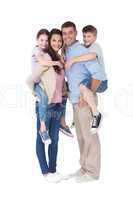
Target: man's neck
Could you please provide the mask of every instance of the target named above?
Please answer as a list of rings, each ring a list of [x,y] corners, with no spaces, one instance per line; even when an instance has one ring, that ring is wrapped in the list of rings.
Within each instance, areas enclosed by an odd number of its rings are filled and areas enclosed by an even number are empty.
[[[70,45],[69,45],[66,47],[70,47],[74,44],[78,42],[78,40],[73,41]]]

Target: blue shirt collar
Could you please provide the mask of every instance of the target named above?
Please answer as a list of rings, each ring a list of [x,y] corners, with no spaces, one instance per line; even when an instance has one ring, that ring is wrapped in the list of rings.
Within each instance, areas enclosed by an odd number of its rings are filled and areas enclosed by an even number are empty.
[[[75,40],[71,45],[66,47],[66,49],[68,49],[72,48],[80,43],[79,42],[78,40]]]

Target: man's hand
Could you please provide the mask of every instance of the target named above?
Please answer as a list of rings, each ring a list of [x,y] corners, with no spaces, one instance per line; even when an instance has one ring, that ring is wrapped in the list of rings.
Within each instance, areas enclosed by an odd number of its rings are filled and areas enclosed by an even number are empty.
[[[81,83],[79,86],[80,92],[82,93],[86,91],[87,87]]]

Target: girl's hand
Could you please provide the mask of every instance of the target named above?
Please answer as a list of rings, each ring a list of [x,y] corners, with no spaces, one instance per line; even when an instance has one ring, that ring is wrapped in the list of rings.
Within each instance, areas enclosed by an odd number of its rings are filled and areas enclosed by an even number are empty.
[[[65,68],[68,69],[74,64],[74,59],[71,59],[65,63]]]
[[[60,67],[62,69],[63,69],[63,65],[61,61],[56,61],[56,65]]]

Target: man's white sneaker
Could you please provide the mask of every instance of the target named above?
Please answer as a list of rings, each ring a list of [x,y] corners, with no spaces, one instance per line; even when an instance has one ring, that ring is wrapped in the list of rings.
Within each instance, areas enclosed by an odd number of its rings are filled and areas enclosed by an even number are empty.
[[[50,183],[59,183],[62,179],[62,175],[56,172],[54,173],[50,173],[46,176],[46,180]]]
[[[77,177],[76,180],[77,183],[81,183],[91,181],[97,180],[91,176],[87,174],[84,174],[84,175]]]
[[[66,177],[66,180],[73,178],[76,178],[83,175],[85,172],[82,171],[82,169],[80,169],[74,173],[70,174]]]

